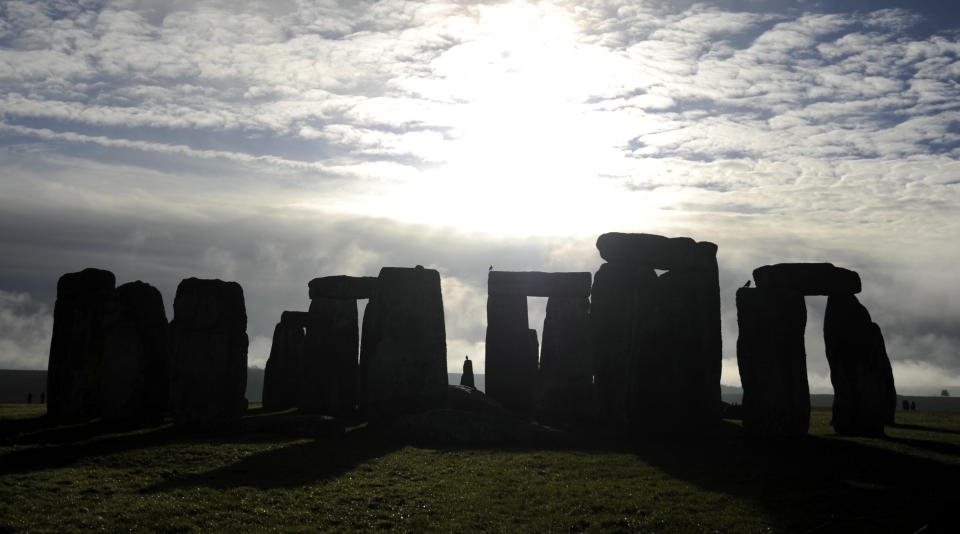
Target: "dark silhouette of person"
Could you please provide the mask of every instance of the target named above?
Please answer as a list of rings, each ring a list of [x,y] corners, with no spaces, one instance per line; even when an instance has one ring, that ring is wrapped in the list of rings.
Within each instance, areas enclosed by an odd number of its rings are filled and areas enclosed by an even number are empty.
[[[911,408],[909,408],[913,411],[916,411],[916,405],[915,401],[911,401],[910,406],[911,404]]]
[[[27,404],[32,404],[32,393],[28,393],[27,398]]]
[[[475,389],[475,384],[472,365],[472,362],[470,361],[468,356],[466,356],[463,366],[463,372],[461,378],[460,385],[467,386]]]

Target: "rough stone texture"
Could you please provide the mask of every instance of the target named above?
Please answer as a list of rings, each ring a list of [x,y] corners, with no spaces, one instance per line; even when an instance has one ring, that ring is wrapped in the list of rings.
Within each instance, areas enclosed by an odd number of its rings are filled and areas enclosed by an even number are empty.
[[[243,290],[237,282],[190,278],[182,281],[178,286],[174,304],[174,318],[170,325],[171,341],[171,406],[176,424],[186,425],[208,425],[212,423],[236,423],[246,408],[245,389],[246,382],[248,338],[246,332],[246,316]]]
[[[809,431],[810,401],[804,347],[804,331],[806,323],[806,308],[803,294],[788,290],[751,288],[740,288],[736,294],[739,334],[737,342],[737,358],[743,391],[742,415],[746,432],[761,436],[804,436]]]
[[[304,348],[304,328],[291,321],[284,321],[288,312],[283,312],[281,322],[276,325],[273,336],[270,354],[265,366],[262,396],[263,407],[268,410],[279,410],[297,406],[301,360]]]
[[[105,306],[113,296],[115,277],[110,271],[89,268],[79,272],[64,274],[58,282],[47,377],[47,403],[48,415],[53,418],[69,420],[78,420],[100,416],[97,391],[102,363],[104,342],[102,317]]]
[[[853,294],[832,295],[828,298],[824,320],[824,341],[834,392],[833,414],[832,425],[837,433],[847,435],[884,436],[884,426],[890,419],[896,400],[890,364],[877,329],[872,322],[868,311],[862,306]]]
[[[485,363],[485,383],[487,395],[496,400],[509,410],[521,413],[526,413],[532,411],[538,365],[538,358],[531,345],[528,324],[527,296],[519,295],[489,295],[487,302],[487,319]]]
[[[102,367],[98,383],[99,403],[103,418],[113,420],[130,419],[159,420],[168,404],[169,383],[167,342],[168,326],[162,296],[155,287],[140,281],[120,285],[107,304],[103,318],[104,338]]]
[[[548,273],[531,271],[525,272],[490,271],[488,275],[488,295],[514,295],[544,297],[568,297],[573,298],[590,296],[591,277],[589,272],[574,272]]]
[[[372,418],[392,417],[400,413],[420,411],[441,405],[447,387],[446,340],[443,303],[439,273],[434,269],[385,267],[380,271],[377,291],[368,304],[364,316],[361,356],[362,400],[368,416]]]
[[[671,270],[676,269],[698,269],[709,262],[710,257],[715,259],[717,248],[715,244],[707,242],[697,242],[688,237],[672,238],[657,235],[637,233],[613,233],[599,235],[596,245],[603,259],[611,263],[627,263],[646,266],[650,268]]]
[[[655,316],[653,293],[657,277],[652,268],[645,268],[625,263],[604,263],[594,277],[591,300],[590,320],[596,383],[602,418],[615,427],[626,428],[642,424],[643,414],[650,408],[641,404],[639,367],[641,358],[652,350],[652,327],[651,318]]]
[[[593,412],[592,399],[592,387],[593,365],[590,348],[589,305],[588,298],[566,298],[550,297],[547,303],[538,379],[537,414],[551,418],[578,418],[587,416]]]
[[[300,383],[298,405],[301,412],[334,415],[346,415],[354,412],[357,406],[359,333],[357,301],[352,299],[315,298],[311,302],[307,329],[299,376]]]
[[[858,273],[847,269],[836,267],[829,263],[784,263],[759,267],[753,271],[753,277],[757,287],[764,288],[778,288],[791,290],[807,295],[855,294],[861,292],[861,281]]]
[[[377,283],[377,278],[371,277],[358,277],[340,275],[315,278],[308,283],[310,299],[322,298],[341,299],[370,299],[376,291]]]
[[[309,323],[309,312],[297,311],[282,311],[280,323],[288,326],[306,328]]]
[[[897,396],[892,369],[885,346],[885,342],[880,328],[876,323],[872,323],[873,340],[874,344],[880,355],[881,373],[883,375],[885,384],[887,409],[887,416],[884,424],[891,425],[895,424],[895,415],[897,408]]]
[[[466,386],[471,388],[475,388],[475,383],[473,371],[473,366],[471,361],[468,358],[464,360],[462,372],[460,383],[461,386]]]

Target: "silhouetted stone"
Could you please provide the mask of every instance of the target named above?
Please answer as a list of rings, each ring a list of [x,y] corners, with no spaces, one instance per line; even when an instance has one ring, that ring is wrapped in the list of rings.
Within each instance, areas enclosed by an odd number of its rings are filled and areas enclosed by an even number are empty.
[[[364,318],[361,357],[362,397],[368,415],[373,418],[389,417],[401,413],[418,411],[438,406],[442,403],[447,385],[446,348],[444,313],[439,272],[433,269],[384,267],[380,272],[376,292],[367,305]]]
[[[488,295],[515,295],[545,297],[568,297],[573,298],[589,296],[591,281],[590,272],[573,272],[549,273],[529,271],[525,272],[490,271],[488,275]]]
[[[891,425],[895,424],[895,418],[897,402],[897,396],[892,369],[885,346],[885,342],[880,327],[875,323],[871,323],[875,348],[880,356],[881,372],[883,376],[885,384],[887,408],[887,416],[884,424]]]
[[[739,334],[737,342],[737,358],[743,391],[743,413],[744,429],[751,434],[766,436],[802,436],[808,433],[810,416],[810,400],[804,349],[804,331],[806,323],[806,308],[804,298],[800,293],[788,290],[757,288],[740,288],[736,294]]]
[[[315,278],[308,283],[310,299],[322,298],[339,299],[370,299],[376,291],[377,283],[377,278],[371,277],[358,277],[340,275]]]
[[[357,301],[352,299],[318,298],[311,300],[309,318],[299,376],[300,381],[298,406],[302,412],[336,415],[350,414],[355,411],[357,403],[358,359],[359,334]]]
[[[641,424],[642,416],[650,407],[641,404],[640,360],[653,350],[652,330],[656,307],[653,297],[654,286],[658,278],[652,268],[645,268],[627,263],[604,263],[594,277],[591,299],[590,319],[597,391],[604,419],[617,427],[626,428]]]
[[[837,433],[847,435],[883,436],[884,426],[891,418],[890,412],[895,406],[895,394],[890,366],[878,329],[872,322],[868,311],[862,306],[853,294],[835,294],[828,297],[824,320],[824,342],[834,393],[832,425]]]
[[[466,386],[471,388],[475,388],[475,385],[472,362],[471,362],[468,357],[464,360],[462,372],[460,383],[461,386]]]
[[[861,281],[858,273],[847,269],[836,267],[829,263],[784,263],[759,267],[752,272],[757,288],[777,288],[791,290],[807,295],[855,294],[861,292]]]
[[[169,385],[167,341],[168,327],[162,296],[156,288],[140,281],[119,285],[106,307],[103,322],[105,332],[102,368],[98,387],[102,417],[115,420],[139,418],[145,420],[159,420],[167,406]]]
[[[265,366],[262,399],[263,407],[268,410],[279,410],[293,407],[297,405],[300,378],[301,374],[301,360],[304,348],[304,328],[300,326],[295,321],[283,320],[288,318],[287,314],[292,312],[283,312],[281,322],[276,325],[273,336],[270,354]]]
[[[58,282],[47,377],[48,415],[56,419],[77,420],[100,416],[97,390],[99,382],[103,357],[104,338],[102,319],[105,305],[112,299],[116,279],[110,271],[89,268],[79,272],[64,274]]]
[[[230,423],[238,421],[246,407],[245,393],[248,343],[244,297],[242,287],[236,282],[191,278],[180,281],[174,303],[174,318],[170,325],[171,339],[171,403],[176,424],[203,425],[214,423]]]
[[[307,327],[309,323],[309,312],[297,311],[282,311],[280,322],[285,325],[303,328]]]
[[[489,295],[487,302],[487,325],[485,341],[485,385],[487,395],[496,400],[509,410],[524,413],[531,412],[535,390],[538,364],[537,354],[531,345],[528,324],[527,296],[518,295]]]
[[[589,302],[587,298],[567,298],[549,297],[547,304],[543,332],[538,383],[537,413],[553,418],[576,418],[586,416],[592,412],[592,380],[593,370],[590,346],[589,315]]]
[[[697,269],[716,256],[717,246],[709,242],[697,242],[688,237],[672,238],[657,235],[638,233],[613,233],[599,235],[596,245],[602,258],[611,263],[628,263],[646,266],[651,268],[671,270],[676,269]]]

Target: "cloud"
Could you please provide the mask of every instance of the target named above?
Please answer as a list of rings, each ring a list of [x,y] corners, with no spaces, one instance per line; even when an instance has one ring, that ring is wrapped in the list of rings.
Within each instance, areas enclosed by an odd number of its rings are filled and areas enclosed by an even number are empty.
[[[9,369],[36,369],[46,366],[46,360],[49,354],[50,340],[52,335],[53,321],[52,310],[43,303],[35,301],[28,293],[12,292],[0,289],[0,368]]]

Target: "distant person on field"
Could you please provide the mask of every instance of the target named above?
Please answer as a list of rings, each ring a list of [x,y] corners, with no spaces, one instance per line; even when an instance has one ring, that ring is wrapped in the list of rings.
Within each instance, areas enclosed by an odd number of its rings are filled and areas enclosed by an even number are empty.
[[[916,405],[914,401],[911,401],[910,405],[910,409],[913,411],[916,411]]]

